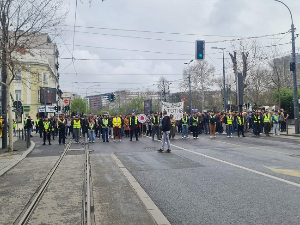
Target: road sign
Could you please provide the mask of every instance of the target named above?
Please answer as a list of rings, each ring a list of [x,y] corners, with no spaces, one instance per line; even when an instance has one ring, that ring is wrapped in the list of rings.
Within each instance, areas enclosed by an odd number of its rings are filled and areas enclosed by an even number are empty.
[[[46,112],[48,113],[52,113],[56,112],[55,107],[56,106],[46,106]],[[45,106],[40,106],[39,108],[38,106],[38,111],[39,113],[44,112],[45,112]]]
[[[64,103],[67,104],[69,103],[69,100],[68,99],[64,99]]]
[[[132,113],[135,113],[135,110],[132,110]]]
[[[143,124],[144,123],[147,121],[147,118],[145,114],[140,114],[138,117],[138,121]]]
[[[181,102],[185,102],[185,98],[183,98],[182,97]]]

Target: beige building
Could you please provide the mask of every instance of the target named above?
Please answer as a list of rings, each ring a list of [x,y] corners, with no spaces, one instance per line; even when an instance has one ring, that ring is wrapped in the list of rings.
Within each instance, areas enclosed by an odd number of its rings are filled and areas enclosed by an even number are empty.
[[[40,116],[44,116],[43,110],[39,109],[39,107],[44,106],[44,99],[46,99],[47,105],[56,105],[57,98],[57,93],[58,79],[57,74],[53,68],[50,64],[48,59],[43,57],[39,55],[36,55],[26,50],[22,50],[17,52],[15,56],[18,62],[18,63],[15,67],[15,77],[11,85],[10,91],[11,97],[12,102],[16,101],[20,101],[22,103],[25,117],[30,116],[35,120],[38,112]],[[14,112],[13,113],[13,118],[16,119],[21,120],[21,116]],[[41,88],[45,88],[46,92],[45,92],[44,96],[41,96]]]

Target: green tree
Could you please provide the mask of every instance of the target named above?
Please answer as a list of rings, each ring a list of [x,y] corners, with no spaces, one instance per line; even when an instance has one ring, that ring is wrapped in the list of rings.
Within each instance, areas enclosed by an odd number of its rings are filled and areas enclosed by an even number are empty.
[[[278,91],[273,94],[273,97],[274,101],[279,102],[279,96],[280,98],[280,108],[284,108],[286,112],[290,115],[289,118],[294,118],[294,112],[293,95],[293,91],[292,89],[282,88],[280,90],[280,96]],[[300,96],[300,90],[298,90],[298,100]]]
[[[79,113],[86,113],[86,110],[88,114],[89,112],[90,114],[91,110],[85,99],[83,99],[77,98],[79,99],[75,99],[71,104],[71,112],[76,114],[78,109],[79,111]]]

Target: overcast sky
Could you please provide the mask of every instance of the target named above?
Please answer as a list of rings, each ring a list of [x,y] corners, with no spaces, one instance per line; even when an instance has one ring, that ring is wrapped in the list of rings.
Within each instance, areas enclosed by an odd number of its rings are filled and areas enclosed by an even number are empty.
[[[156,85],[161,75],[171,82],[171,92],[176,92],[183,79],[182,72],[185,67],[184,63],[194,58],[195,52],[195,40],[206,40],[206,60],[216,67],[216,76],[222,76],[222,53],[218,50],[211,49],[211,47],[225,47],[227,51],[232,51],[230,42],[224,41],[244,37],[260,36],[285,32],[290,29],[291,21],[289,12],[283,5],[273,0],[136,0],[93,0],[90,6],[88,0],[79,0],[76,10],[76,0],[66,0],[66,7],[69,11],[62,36],[55,39],[60,52],[60,85],[63,92],[71,91],[85,96],[86,90],[88,95],[111,92],[122,89],[137,91],[142,91],[148,88],[156,91]],[[288,43],[291,39],[291,33],[284,35],[280,35],[257,39],[264,45]],[[289,6],[293,14],[295,26],[300,28],[300,0],[282,0]],[[291,51],[291,44],[279,46],[281,52]],[[226,52],[226,65],[230,63],[228,52]],[[296,39],[296,47],[300,48],[300,39]],[[227,69],[226,74],[232,73],[232,69]],[[72,54],[75,59],[72,64]],[[75,10],[77,19],[75,24]],[[209,42],[219,41],[217,44]],[[74,34],[74,24],[76,25]]]

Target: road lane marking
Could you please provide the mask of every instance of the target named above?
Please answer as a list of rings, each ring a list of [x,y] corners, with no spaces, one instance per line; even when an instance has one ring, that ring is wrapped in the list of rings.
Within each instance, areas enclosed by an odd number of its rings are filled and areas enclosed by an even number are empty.
[[[195,154],[202,156],[209,159],[223,163],[231,166],[245,170],[263,176],[279,181],[284,183],[292,185],[298,187],[300,187],[300,184],[298,183],[292,182],[278,177],[274,176],[261,172],[245,167],[232,163],[226,161],[213,157],[200,153],[190,150],[186,149],[182,147],[171,144],[171,146],[173,146],[179,149]],[[289,155],[291,154],[284,153],[282,154]],[[219,141],[217,142],[225,143],[227,142],[224,142]],[[162,141],[156,140],[157,141],[161,142]],[[240,146],[243,147],[247,147],[245,146]],[[230,144],[229,142],[228,144]],[[279,153],[278,151],[277,153]]]
[[[213,157],[200,153],[190,150],[186,149],[182,147],[171,144],[173,146],[177,148],[191,153],[196,154],[209,159],[225,164],[241,169],[257,174],[263,176],[276,180],[281,182],[295,186],[300,188],[300,184],[298,183],[292,182],[278,177],[274,176],[261,172],[255,170],[242,166],[232,163],[226,161]]]
[[[281,169],[277,169],[265,166],[265,168],[266,168],[276,173],[287,175],[296,177],[300,177],[300,172],[299,170],[295,170]]]
[[[140,185],[132,175],[117,157],[115,154],[111,154],[111,156],[117,165],[129,182],[132,187],[139,197],[145,206],[147,210],[152,217],[156,223],[158,225],[171,225],[169,221],[167,219],[155,204],[149,196]]]

